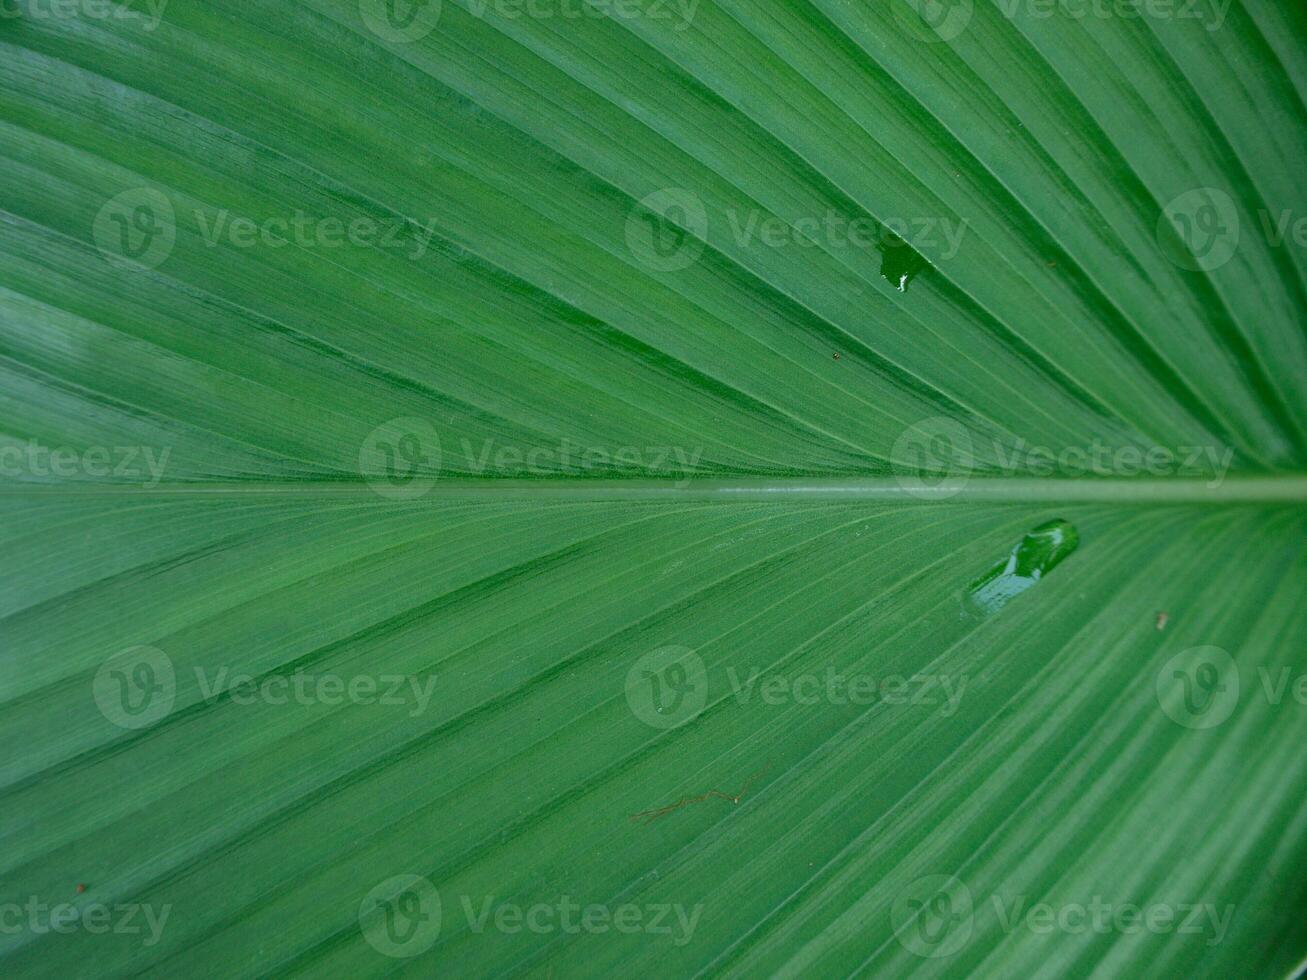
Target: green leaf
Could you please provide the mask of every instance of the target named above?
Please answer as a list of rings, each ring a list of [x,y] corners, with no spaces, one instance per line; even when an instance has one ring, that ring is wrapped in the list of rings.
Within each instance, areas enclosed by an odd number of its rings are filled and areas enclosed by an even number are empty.
[[[1295,4],[1050,5],[1019,0],[751,3],[734,0],[0,1],[0,511],[7,554],[0,589],[0,968],[6,976],[693,976],[1288,976],[1307,958],[1304,588],[1307,584],[1307,193],[1307,11]]]

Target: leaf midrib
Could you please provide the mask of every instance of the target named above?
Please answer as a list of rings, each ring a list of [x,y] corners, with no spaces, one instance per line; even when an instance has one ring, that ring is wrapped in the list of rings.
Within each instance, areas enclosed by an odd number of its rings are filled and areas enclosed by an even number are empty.
[[[972,477],[934,487],[906,486],[895,477],[718,478],[692,481],[675,480],[575,478],[569,479],[439,479],[426,492],[410,500],[382,495],[362,481],[249,482],[168,484],[151,487],[137,485],[8,483],[0,486],[0,495],[141,496],[357,496],[374,498],[378,505],[411,505],[463,496],[510,498],[595,500],[708,499],[719,501],[810,498],[891,500],[906,503],[1018,503],[1037,502],[1155,504],[1307,503],[1307,474],[1242,476],[1213,480],[1201,478],[1014,478]]]

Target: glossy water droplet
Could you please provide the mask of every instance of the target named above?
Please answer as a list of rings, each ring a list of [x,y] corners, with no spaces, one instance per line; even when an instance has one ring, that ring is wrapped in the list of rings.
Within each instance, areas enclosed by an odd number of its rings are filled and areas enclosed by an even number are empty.
[[[929,265],[925,257],[897,235],[887,232],[880,247],[882,254],[881,275],[890,282],[901,292],[905,292],[909,283],[923,270]]]
[[[1004,607],[1014,598],[1032,587],[1075,550],[1079,542],[1078,533],[1073,525],[1065,520],[1058,519],[1039,526],[1027,533],[1008,555],[970,585],[963,601],[968,610],[981,615],[991,615]]]

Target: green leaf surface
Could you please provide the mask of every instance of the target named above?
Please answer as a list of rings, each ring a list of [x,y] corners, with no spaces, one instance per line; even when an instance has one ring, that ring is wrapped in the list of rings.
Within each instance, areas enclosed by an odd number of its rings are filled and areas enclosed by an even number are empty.
[[[7,976],[1288,976],[1307,958],[1306,765],[1307,240],[1307,8],[1242,0],[1135,8],[997,0],[759,3],[730,0],[286,0],[0,1],[0,714],[0,972]]]

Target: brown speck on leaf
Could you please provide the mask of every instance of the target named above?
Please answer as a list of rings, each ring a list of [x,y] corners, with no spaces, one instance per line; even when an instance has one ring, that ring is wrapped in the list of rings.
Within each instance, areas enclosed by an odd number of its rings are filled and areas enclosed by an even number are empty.
[[[1159,631],[1164,630],[1167,624],[1169,617],[1167,612],[1162,611],[1157,614],[1156,625],[1156,629]]]
[[[83,883],[78,883],[76,887],[77,894],[81,894],[85,892],[87,886]]]

